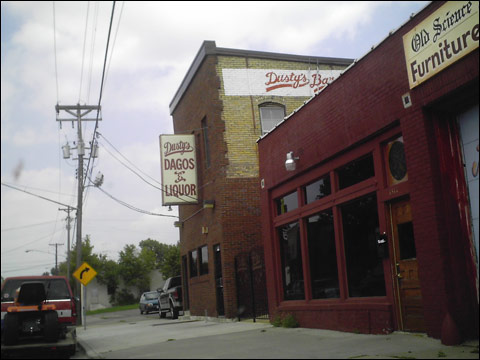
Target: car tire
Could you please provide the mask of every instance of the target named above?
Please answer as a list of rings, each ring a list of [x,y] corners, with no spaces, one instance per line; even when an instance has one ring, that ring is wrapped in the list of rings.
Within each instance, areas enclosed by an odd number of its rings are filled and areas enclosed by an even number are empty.
[[[140,314],[143,315],[143,312],[140,308]]]
[[[59,329],[58,315],[56,311],[49,311],[45,313],[44,322],[44,333],[45,341],[48,342],[56,342],[58,341]]]
[[[178,312],[173,305],[174,304],[170,302],[170,310],[172,318],[173,319],[178,319]]]
[[[17,344],[19,336],[19,321],[18,314],[10,313],[6,313],[4,319],[4,327],[3,331],[4,343],[6,345],[13,345]]]
[[[162,318],[166,318],[166,313],[161,311],[159,311],[159,317]]]

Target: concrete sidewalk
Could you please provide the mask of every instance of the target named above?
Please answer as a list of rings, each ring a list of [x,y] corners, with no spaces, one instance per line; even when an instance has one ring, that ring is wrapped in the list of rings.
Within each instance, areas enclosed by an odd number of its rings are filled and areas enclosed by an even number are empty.
[[[214,322],[181,320],[165,322],[158,320],[149,320],[136,323],[121,323],[90,326],[85,332],[83,328],[77,328],[78,343],[85,349],[88,358],[245,358],[283,358],[287,359],[310,358],[390,358],[433,359],[443,358],[458,359],[478,359],[478,341],[468,342],[459,346],[444,346],[440,341],[421,334],[395,332],[389,335],[375,335],[357,334],[326,330],[298,328],[293,329],[275,328],[268,323],[238,322]]]

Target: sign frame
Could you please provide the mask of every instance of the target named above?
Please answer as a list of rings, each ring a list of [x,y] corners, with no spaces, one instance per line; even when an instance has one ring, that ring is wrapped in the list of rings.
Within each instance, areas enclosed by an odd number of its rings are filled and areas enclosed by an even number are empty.
[[[81,266],[72,274],[79,282],[85,286],[87,286],[88,283],[95,278],[98,273],[86,262],[83,262]],[[87,273],[86,277],[84,274]]]
[[[198,185],[195,134],[161,134],[160,139],[161,167],[162,177],[162,206],[198,204]]]
[[[479,5],[478,1],[448,1],[403,36],[403,45],[410,90],[416,87],[442,71],[479,47],[479,28],[478,15]]]

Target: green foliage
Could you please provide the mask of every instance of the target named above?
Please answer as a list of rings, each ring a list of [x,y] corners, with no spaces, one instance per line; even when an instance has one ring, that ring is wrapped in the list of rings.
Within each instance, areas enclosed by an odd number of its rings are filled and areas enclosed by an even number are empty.
[[[138,303],[139,298],[138,300],[129,290],[125,289],[121,289],[115,296],[113,303],[114,306],[121,306],[134,304]]]
[[[299,324],[293,314],[287,313],[282,313],[275,315],[275,316],[271,322],[272,325],[276,327],[293,328],[299,327]]]
[[[119,262],[119,271],[122,278],[127,286],[136,286],[140,292],[148,291],[150,286],[150,271],[153,270],[153,256],[152,252],[147,250],[142,252],[137,249],[135,245],[125,245],[124,250],[120,251]]]
[[[165,280],[171,277],[177,276],[181,274],[181,267],[180,246],[178,242],[176,245],[168,245],[168,248],[164,255],[164,259],[160,267],[160,271]]]
[[[271,324],[275,327],[281,327],[282,325],[282,320],[281,316],[277,314],[273,319],[271,322]]]
[[[90,240],[90,236],[87,234],[82,243],[82,263],[86,262],[96,270],[97,274],[96,278],[99,283],[107,286],[108,293],[112,303],[127,301],[123,298],[128,298],[125,293],[120,294],[116,294],[121,276],[126,286],[136,286],[140,292],[148,291],[150,286],[150,272],[155,269],[159,269],[165,279],[169,277],[180,275],[180,253],[179,244],[173,245],[164,244],[152,239],[142,240],[139,244],[140,249],[132,244],[126,245],[120,253],[118,262],[107,259],[106,255],[95,254]],[[76,264],[76,246],[70,252],[70,283],[73,290],[77,281],[73,276],[73,272],[82,264]],[[67,272],[67,263],[66,261],[59,264],[58,273],[60,275],[66,276]],[[53,274],[56,269],[52,269]]]

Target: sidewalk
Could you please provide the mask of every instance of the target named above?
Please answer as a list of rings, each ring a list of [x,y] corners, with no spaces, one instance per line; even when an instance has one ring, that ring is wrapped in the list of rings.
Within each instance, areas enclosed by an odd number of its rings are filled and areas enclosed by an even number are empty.
[[[276,328],[268,323],[243,321],[239,322],[216,322],[197,320],[184,320],[161,323],[157,320],[149,320],[141,323],[121,323],[92,326],[85,331],[81,328],[77,329],[78,342],[85,350],[88,358],[146,358],[241,358],[245,359],[276,358],[292,359],[307,358],[342,358],[377,359],[394,358],[423,359],[479,359],[478,341],[468,342],[458,346],[446,346],[441,344],[440,340],[430,338],[424,334],[418,334],[397,332],[387,335],[375,335],[357,334],[326,330],[299,328],[292,329]]]

